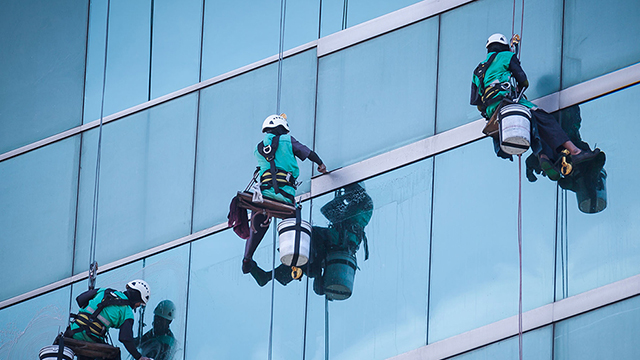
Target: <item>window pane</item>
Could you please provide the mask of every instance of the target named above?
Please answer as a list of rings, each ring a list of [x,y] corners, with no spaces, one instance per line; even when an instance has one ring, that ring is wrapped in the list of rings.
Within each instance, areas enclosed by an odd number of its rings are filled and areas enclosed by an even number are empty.
[[[105,125],[103,129],[97,233],[97,260],[99,264],[105,264],[189,234],[190,227],[195,149],[197,94],[191,94]],[[78,269],[87,269],[90,247],[98,128],[85,132],[83,141],[82,170],[80,180],[78,227],[78,244],[76,250],[76,264]]]
[[[77,194],[80,136],[75,136],[4,161],[0,163],[0,239],[2,239],[2,251],[0,251],[0,281],[3,285],[0,289],[0,300],[4,300],[70,276],[73,258],[75,217]],[[42,264],[47,264],[47,271],[34,271]]]
[[[0,359],[29,360],[36,359],[41,348],[52,344],[58,333],[66,328],[68,322],[69,300],[71,287],[66,287],[37,297],[4,309],[0,310]],[[4,280],[2,284],[8,284]]]
[[[353,163],[432,135],[434,128],[436,63],[438,20],[433,18],[337,52],[321,58],[319,66],[318,105],[316,132],[316,141],[319,154],[327,158],[327,167],[333,169]]]
[[[364,182],[365,194],[361,194],[353,184],[344,188],[344,194],[329,194],[314,200],[313,217],[315,227],[329,228],[323,238],[326,250],[324,274],[324,290],[334,301],[329,302],[328,330],[329,334],[329,358],[334,359],[385,359],[425,345],[429,262],[429,248],[432,160],[429,159],[368,180]],[[363,240],[357,253],[357,269],[353,279],[345,266],[334,270],[343,261],[349,261],[344,252],[345,245],[352,246],[359,235],[351,236],[362,230],[366,239],[370,258],[365,261],[365,244]],[[332,295],[333,290],[346,292],[352,280],[352,294],[347,300],[338,292]],[[365,195],[371,197],[368,205]],[[351,246],[348,254],[354,253]],[[343,204],[356,204],[351,207]],[[339,235],[346,228],[344,235]]]
[[[496,158],[490,139],[485,139],[436,156],[435,167],[433,218],[433,233],[429,327],[429,343],[437,341],[518,314],[519,278],[517,216],[518,192],[518,163]],[[535,183],[528,183],[523,175],[522,193],[523,263],[523,310],[527,311],[553,301],[553,290],[555,211],[555,184],[543,177]]]
[[[88,10],[86,1],[68,1],[24,0],[26,1],[0,1],[0,69],[0,154],[82,124],[81,120]]]
[[[475,106],[469,105],[471,82],[474,68],[486,58],[486,41],[490,35],[499,32],[511,37],[513,13],[513,1],[505,0],[480,0],[452,10],[441,15],[441,26],[438,98],[437,132],[443,132],[482,117]],[[529,99],[535,99],[559,90],[562,22],[562,10],[563,2],[559,0],[543,0],[526,3],[521,56],[521,63],[531,85],[526,93]],[[519,3],[516,14],[516,32],[520,31],[521,12]]]
[[[138,308],[134,313],[133,337],[143,340],[136,346],[143,356],[161,359],[170,354],[174,354],[173,360],[183,359],[184,348],[187,295],[189,251],[189,244],[177,248],[98,275],[96,281],[96,288],[111,288],[118,291],[124,291],[128,282],[137,279],[144,279],[150,287],[150,298],[147,306]],[[87,282],[83,281],[73,285],[72,313],[77,313],[78,309],[76,297],[87,290]],[[123,359],[131,359],[129,353],[118,339],[120,330],[112,328],[110,334],[114,346],[120,347]],[[167,324],[155,316],[157,314],[165,319],[174,317],[167,326],[173,335],[173,341],[168,339],[172,336],[166,335]],[[173,343],[171,346],[159,346],[163,344]],[[155,325],[155,331],[150,331]],[[165,334],[163,339],[159,334]],[[174,306],[176,311],[171,311]]]
[[[205,80],[274,55],[278,55],[279,45],[280,23],[280,1],[257,2],[250,0],[238,0],[234,1],[207,1],[205,8],[205,18],[202,71],[202,79]],[[317,39],[318,25],[319,0],[311,1],[291,1],[287,3],[285,27],[285,50],[292,48]]]
[[[515,336],[464,354],[450,358],[453,360],[506,360],[517,359],[519,356],[519,338]],[[552,326],[548,326],[543,328],[528,332],[523,334],[523,359],[530,360],[552,360]]]
[[[178,2],[167,0],[154,0],[151,72],[151,99],[155,98],[199,82],[200,56],[203,0],[183,0]]]
[[[104,104],[104,116],[109,115],[147,101],[149,97],[150,17],[151,5],[151,0],[132,1],[124,0],[114,0],[110,2],[109,29],[106,82]],[[107,2],[92,0],[91,4],[86,79],[86,86],[84,116],[84,124],[100,118],[103,80]]]
[[[579,360],[612,359],[629,360],[636,359],[640,349],[640,345],[637,340],[640,321],[640,297],[636,297],[557,323],[555,331],[554,352],[556,360],[581,359]]]
[[[200,114],[198,142],[194,220],[194,232],[227,221],[228,204],[238,191],[243,190],[249,182],[257,164],[253,152],[256,146],[263,138],[261,127],[264,119],[275,112],[277,92],[277,64],[272,64],[212,86],[201,91],[202,100]],[[281,111],[287,114],[292,136],[312,149],[315,93],[316,59],[315,50],[311,50],[283,61],[283,73]],[[300,176],[298,180],[303,182],[298,188],[298,194],[310,191],[311,161],[298,162],[300,169]],[[332,164],[333,160],[319,152],[320,157],[328,164]]]
[[[601,1],[593,0],[584,1],[568,0],[566,6],[562,82],[564,89],[581,82],[636,63],[640,60],[640,47],[629,44],[635,44],[640,36],[640,1],[614,1],[604,6]]]
[[[640,95],[640,85],[632,87],[566,110],[574,112],[582,139],[593,147],[597,146],[606,153],[606,162],[604,166],[607,176],[605,181],[606,209],[595,214],[583,213],[578,208],[578,195],[571,191],[567,192],[568,202],[567,234],[559,240],[558,289],[558,298],[563,294],[561,284],[565,284],[564,295],[570,296],[626,278],[640,273],[640,245],[637,239],[640,210],[637,205],[640,201],[640,195],[634,187],[640,177],[640,164],[632,159],[640,157],[640,150],[636,145],[636,134],[640,131],[635,104]],[[614,126],[603,119],[616,119],[618,125]]]
[[[326,36],[342,29],[345,3],[347,6],[347,28],[400,9],[418,2],[420,0],[405,0],[393,1],[377,0],[373,1],[369,0],[322,0],[322,32],[321,36]]]
[[[189,284],[188,335],[185,359],[267,359],[269,344],[269,332],[271,308],[271,284],[260,288],[251,276],[242,274],[241,265],[245,243],[232,231],[224,231],[193,243]],[[260,264],[272,264],[273,226],[271,227],[253,258]],[[295,331],[296,337],[301,333]]]

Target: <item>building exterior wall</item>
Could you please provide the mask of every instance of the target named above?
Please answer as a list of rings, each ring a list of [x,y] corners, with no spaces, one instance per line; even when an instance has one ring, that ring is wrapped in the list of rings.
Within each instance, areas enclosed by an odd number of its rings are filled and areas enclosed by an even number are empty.
[[[472,71],[485,56],[486,36],[520,30],[522,6],[506,0],[386,1],[288,1],[286,7],[280,109],[287,114],[294,137],[315,150],[333,172],[319,177],[309,161],[302,162],[298,194],[303,202],[303,218],[318,226],[329,226],[321,210],[345,185],[361,182],[374,203],[373,215],[365,230],[371,256],[365,261],[361,245],[352,297],[343,301],[329,301],[313,292],[313,278],[261,287],[240,269],[244,244],[226,225],[229,202],[246,185],[256,166],[252,148],[261,140],[260,125],[265,117],[276,112],[278,93],[278,60],[281,2],[166,0],[27,1],[0,3],[0,183],[0,359],[30,359],[68,325],[68,313],[78,311],[74,298],[85,290],[90,253],[100,118],[103,119],[96,229],[97,286],[121,289],[131,279],[144,278],[152,288],[151,300],[145,311],[137,311],[135,329],[150,330],[155,305],[168,298],[177,305],[177,316],[170,326],[178,341],[176,359],[485,359],[511,359],[517,356],[518,272],[517,222],[518,163],[495,158],[490,141],[480,131],[485,122],[467,100]],[[633,359],[640,351],[635,338],[640,317],[640,247],[638,223],[640,197],[633,187],[640,175],[636,102],[640,95],[640,24],[640,3],[634,0],[615,0],[605,5],[595,0],[545,0],[525,3],[521,61],[530,81],[529,98],[551,113],[581,112],[581,139],[607,152],[607,209],[595,215],[579,212],[574,195],[541,176],[534,184],[523,180],[523,309],[525,313],[524,355],[528,359]],[[274,225],[253,257],[264,270],[274,263]]]

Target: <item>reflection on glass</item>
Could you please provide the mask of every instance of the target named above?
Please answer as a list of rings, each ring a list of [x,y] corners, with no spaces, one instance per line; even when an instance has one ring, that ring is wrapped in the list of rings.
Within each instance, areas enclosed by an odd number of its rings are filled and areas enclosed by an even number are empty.
[[[418,0],[398,0],[394,1],[378,0],[322,0],[322,13],[321,36],[323,37],[344,29],[364,22],[397,10],[420,1]]]
[[[155,360],[173,360],[177,349],[176,344],[177,341],[170,327],[171,322],[175,319],[177,310],[175,304],[170,300],[161,300],[153,311],[153,317],[152,328],[142,336],[135,339],[138,349],[142,356],[146,356]]]
[[[366,237],[369,250],[369,259],[365,261],[365,251],[357,251],[359,271],[355,274],[352,294],[348,301],[329,301],[327,310],[328,358],[333,359],[385,359],[416,348],[425,344],[430,235],[432,158],[367,180],[362,187],[366,187],[366,197],[359,184],[350,185],[360,199],[354,207],[343,206],[345,190],[340,190],[338,194],[330,194],[314,199],[313,215],[314,225],[319,228],[336,229],[335,223],[340,224],[340,214],[357,214],[351,218],[347,218],[343,225],[355,225],[355,229],[361,229],[366,222]],[[355,248],[358,237],[348,233],[345,238],[348,247]],[[328,250],[341,239],[330,238]],[[326,285],[329,269],[325,269],[324,280]],[[346,280],[342,272],[337,280]],[[365,247],[363,236],[361,247]],[[371,212],[371,204],[376,206]]]
[[[335,192],[334,198],[321,208],[321,212],[330,223],[327,227],[314,226],[311,233],[311,253],[308,263],[301,267],[301,271],[314,280],[313,289],[317,295],[326,295],[329,300],[344,300],[351,297],[357,265],[356,253],[362,242],[365,250],[365,261],[369,256],[369,252],[366,235],[364,229],[369,222],[373,213],[373,203],[371,197],[367,194],[363,184],[352,184],[340,189]],[[259,285],[263,286],[271,280],[272,276],[283,285],[287,285],[294,277],[291,266],[282,264],[273,271],[266,272],[256,265],[251,270],[251,274]]]
[[[603,167],[605,162],[605,153],[601,151],[592,159],[577,164],[565,154],[553,152],[548,146],[543,146],[543,150],[547,155],[546,159],[532,154],[526,159],[526,175],[530,182],[537,181],[536,174],[552,177],[547,174],[555,172],[556,176],[564,175],[557,180],[560,187],[576,193],[579,210],[585,213],[596,213],[605,209],[607,203],[605,182],[607,174]],[[583,141],[579,131],[582,123],[579,106],[575,105],[554,114],[572,143],[582,150],[591,152],[591,148],[587,142]]]
[[[640,216],[640,194],[637,190],[637,180],[640,176],[640,163],[634,160],[640,157],[640,149],[636,145],[640,124],[635,103],[640,96],[640,86],[637,85],[579,105],[582,122],[580,133],[582,139],[597,141],[597,146],[607,150],[606,170],[608,175],[606,179],[606,208],[595,216],[580,210],[570,194],[568,207],[560,202],[558,210],[559,220],[558,260],[563,262],[558,263],[558,287],[563,283],[564,289],[557,287],[557,295],[572,296],[640,273],[640,245],[637,240],[637,235],[640,231],[638,220]],[[566,110],[570,113],[578,113],[575,108]],[[560,115],[564,120],[567,115]],[[599,190],[596,186],[596,197]],[[560,216],[564,212],[564,219]]]

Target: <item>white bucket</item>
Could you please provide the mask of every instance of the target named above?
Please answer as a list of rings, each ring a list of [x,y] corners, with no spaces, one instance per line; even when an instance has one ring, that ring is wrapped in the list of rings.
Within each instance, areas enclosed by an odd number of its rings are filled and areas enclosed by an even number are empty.
[[[513,155],[523,154],[530,146],[530,129],[531,111],[526,107],[519,104],[511,104],[505,106],[500,109],[499,117],[500,127],[500,145],[502,150],[508,154]]]
[[[302,220],[300,225],[302,229],[300,233],[299,244],[298,258],[295,264],[292,263],[295,251],[295,242],[296,232],[295,228],[296,222],[296,218],[289,218],[281,221],[278,226],[280,259],[282,263],[288,266],[302,266],[308,262],[309,254],[311,231],[311,226],[309,222]]]
[[[51,345],[42,348],[39,353],[40,360],[58,360],[59,345]],[[67,360],[73,360],[75,355],[73,351],[69,347],[64,347],[62,355],[62,359]]]

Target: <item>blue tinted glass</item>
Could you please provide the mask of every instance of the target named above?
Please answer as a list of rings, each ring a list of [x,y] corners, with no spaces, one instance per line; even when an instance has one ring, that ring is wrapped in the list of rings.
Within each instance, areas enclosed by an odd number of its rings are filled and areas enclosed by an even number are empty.
[[[566,2],[562,81],[565,88],[620,68],[637,63],[640,59],[640,47],[627,45],[635,43],[640,34],[640,2],[634,1],[618,1],[612,4],[605,5],[601,2],[596,0],[582,1],[570,0]]]
[[[486,59],[486,50],[485,45],[488,37],[492,34],[500,32],[510,38],[513,15],[513,2],[508,0],[480,0],[442,14],[441,23],[438,99],[437,132],[448,130],[482,117],[475,106],[469,105],[471,82],[474,69],[478,64]],[[525,4],[525,14],[521,56],[521,63],[531,85],[526,93],[529,99],[534,99],[559,90],[560,60],[561,52],[562,0],[543,0]],[[520,32],[520,21],[521,13],[519,5],[516,14],[516,31]]]
[[[587,188],[576,187],[576,191],[567,191],[568,231],[559,241],[559,259],[557,284],[565,284],[564,295],[574,295],[640,273],[640,264],[637,260],[640,255],[640,248],[637,241],[637,220],[640,216],[640,210],[637,206],[640,196],[634,187],[640,175],[640,166],[638,162],[629,160],[640,156],[640,151],[635,144],[636,140],[635,135],[640,129],[634,104],[640,96],[640,86],[635,86],[566,110],[565,113],[573,112],[575,121],[573,126],[579,126],[581,138],[593,148],[597,146],[606,153],[606,162],[604,166],[607,176],[604,182],[606,209],[595,214],[579,211],[578,198],[588,194]],[[613,126],[602,119],[618,119],[620,126]],[[558,298],[563,294],[563,289],[558,286]]]
[[[147,306],[138,308],[134,313],[133,335],[136,341],[142,339],[136,346],[143,356],[152,357],[157,359],[170,358],[175,360],[183,358],[186,314],[189,255],[189,244],[180,247],[98,275],[96,281],[96,288],[110,288],[120,291],[124,291],[128,282],[137,279],[141,279],[147,282],[150,289],[150,298]],[[73,285],[73,298],[71,311],[76,314],[79,308],[75,298],[87,290],[87,282],[83,281]],[[114,345],[120,347],[123,358],[131,358],[127,350],[119,340],[119,329],[111,328],[110,335]],[[173,318],[168,325],[161,318],[169,320]],[[171,331],[172,335],[167,335],[167,328]],[[172,353],[173,357],[165,357]],[[161,334],[166,336],[161,339]]]
[[[2,239],[2,249],[0,256],[0,281],[3,285],[0,291],[0,301],[51,283],[71,275],[74,243],[74,229],[77,193],[80,138],[76,136],[10,159],[0,162],[0,239]],[[32,271],[42,264],[47,264],[47,271]]]
[[[578,359],[583,360],[608,359],[621,359],[626,360],[636,359],[640,350],[640,345],[637,340],[640,321],[640,296],[605,307],[558,323],[555,329],[554,349],[555,359],[560,360]]]
[[[550,326],[549,326],[529,332],[523,334],[523,359],[530,360],[552,360],[552,344],[553,328]],[[519,355],[518,337],[516,336],[484,347],[465,354],[450,358],[454,360],[505,360],[517,359]]]
[[[377,0],[373,1],[359,0],[322,0],[322,25],[321,36],[326,36],[330,34],[342,30],[343,22],[345,20],[347,28],[397,10],[420,1],[418,0],[407,0],[393,1]],[[345,5],[347,10],[345,19]]]
[[[329,359],[385,359],[425,345],[429,264],[429,249],[432,160],[429,159],[368,180],[364,182],[364,191],[353,185],[313,200],[313,210],[314,234],[325,249],[323,277],[324,291],[332,300],[328,306]],[[354,244],[360,246],[356,253],[358,271],[354,273],[349,265],[353,265]],[[352,296],[344,300],[349,290]],[[365,260],[368,247],[369,259]]]
[[[151,72],[151,98],[155,98],[199,82],[200,56],[203,0],[185,0],[178,2],[166,0],[154,0]]]
[[[277,54],[279,49],[280,19],[280,1],[258,2],[249,0],[230,1],[206,1],[205,12],[202,75],[203,80],[213,77]],[[318,25],[319,0],[288,2],[286,11],[285,32],[285,50],[317,39]]]
[[[0,359],[29,360],[37,358],[41,348],[52,344],[57,334],[65,329],[68,323],[69,300],[71,287],[63,288],[10,307],[0,310]],[[7,284],[4,280],[2,284]]]
[[[192,248],[189,288],[189,302],[187,328],[188,338],[185,359],[262,359],[267,358],[269,343],[269,332],[271,308],[271,284],[260,288],[251,276],[242,274],[241,265],[245,243],[232,231],[226,231],[194,242]],[[272,262],[273,228],[267,234],[253,258],[268,270]],[[296,330],[296,337],[302,333]]]
[[[518,308],[519,270],[517,219],[518,189],[518,163],[496,158],[490,139],[485,139],[436,156],[435,171],[433,217],[433,233],[429,327],[429,343],[437,341],[517,314]],[[555,183],[541,177],[536,183],[528,183],[522,173],[523,265],[523,307],[525,311],[553,302],[553,290],[555,211]]]
[[[0,69],[0,154],[47,137],[81,124],[82,100],[88,10],[86,2],[27,0],[15,2],[6,1],[0,2]]]
[[[261,126],[264,119],[276,111],[277,78],[277,64],[272,64],[212,86],[201,91],[200,113],[198,143],[194,219],[194,232],[227,221],[228,204],[238,191],[243,190],[249,182],[257,164],[253,151],[258,142],[262,140]],[[316,63],[315,49],[285,60],[283,64],[283,74],[281,112],[287,113],[291,133],[297,140],[311,148],[313,144],[313,133]],[[298,162],[301,169],[299,180],[303,182],[298,188],[299,195],[310,190],[311,161]],[[328,164],[332,164],[332,160],[319,153],[320,157]]]
[[[103,131],[97,233],[97,261],[102,265],[188,234],[190,229],[196,130],[197,94],[192,94],[105,125]],[[90,248],[98,128],[84,133],[83,144],[82,169],[80,180],[78,227],[78,244],[76,250],[76,264],[78,269],[86,269]]]
[[[150,24],[151,0],[134,1],[120,0],[114,0],[110,2],[108,51],[104,111],[105,116],[109,115],[149,100]],[[91,8],[87,62],[84,124],[100,118],[104,63],[106,14],[107,8],[105,1],[91,1]]]
[[[344,166],[431,135],[434,129],[436,64],[438,24],[437,19],[429,19],[321,58],[319,66],[317,124],[316,142],[319,153],[327,159],[327,168],[335,168]]]

